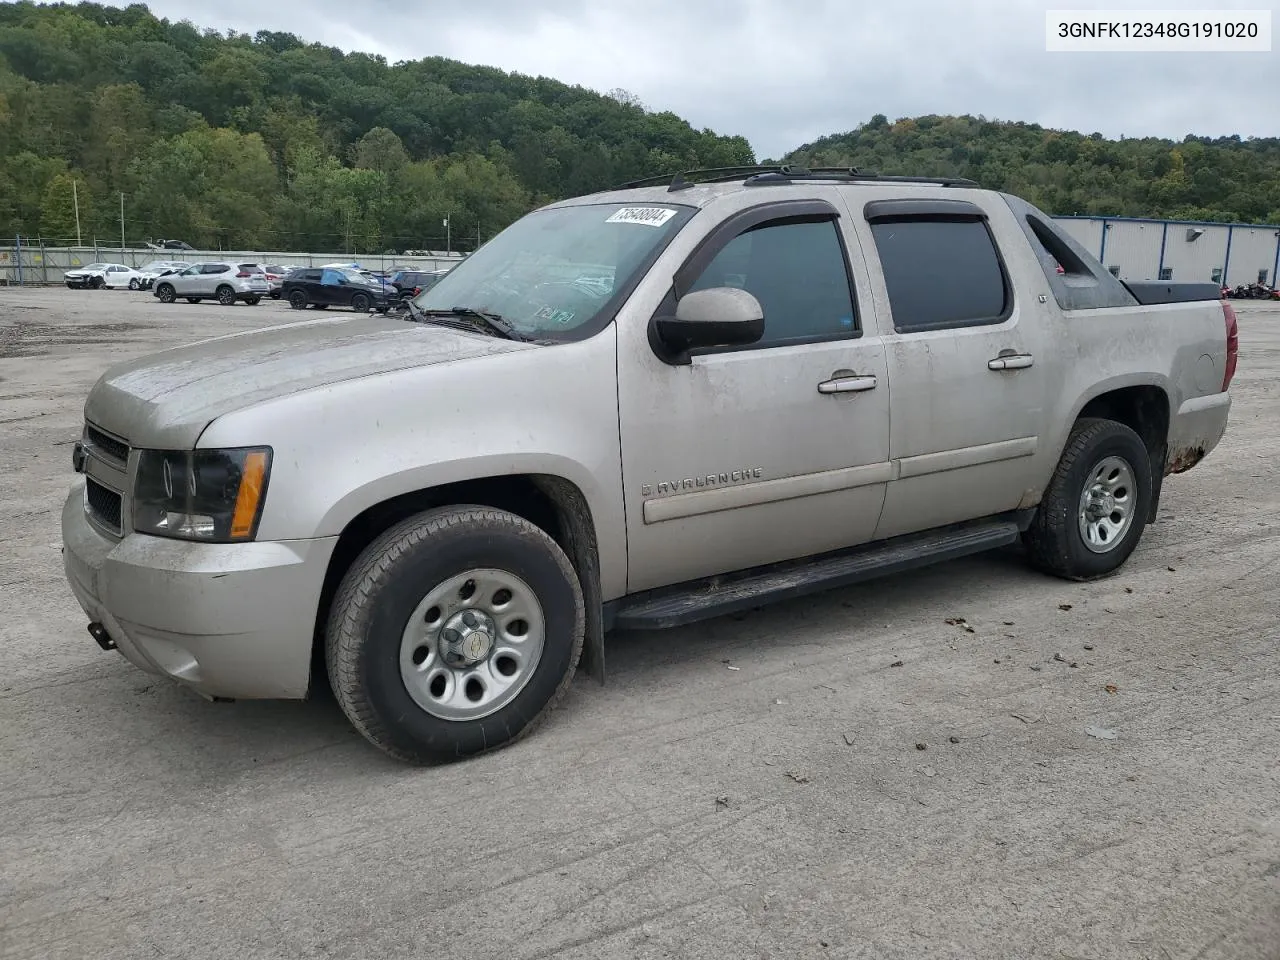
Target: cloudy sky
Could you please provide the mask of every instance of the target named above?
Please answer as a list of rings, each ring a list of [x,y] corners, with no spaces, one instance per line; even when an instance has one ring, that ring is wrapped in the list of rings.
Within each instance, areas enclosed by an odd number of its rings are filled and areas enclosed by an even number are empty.
[[[1115,136],[1280,135],[1280,52],[1266,53],[1046,53],[1045,9],[1154,8],[1152,4],[1019,0],[902,0],[868,3],[851,0],[587,0],[456,0],[424,3],[411,0],[274,0],[222,0],[215,4],[185,0],[152,0],[155,14],[219,29],[287,31],[335,47],[383,54],[391,62],[438,55],[579,84],[602,91],[620,87],[635,93],[649,109],[674,111],[699,127],[746,136],[762,160],[827,134],[846,131],[875,115],[972,114]],[[1269,2],[1183,3],[1163,0],[1162,9],[1266,8]]]

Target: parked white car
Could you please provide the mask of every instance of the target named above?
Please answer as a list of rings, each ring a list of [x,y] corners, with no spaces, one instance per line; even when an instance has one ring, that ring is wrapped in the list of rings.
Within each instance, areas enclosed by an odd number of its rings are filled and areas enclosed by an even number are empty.
[[[181,297],[193,304],[205,299],[215,299],[223,305],[231,305],[239,301],[255,306],[268,292],[268,283],[265,272],[256,263],[235,263],[220,261],[195,264],[180,272],[163,277],[155,283],[153,294],[164,303],[172,303]]]
[[[138,268],[140,279],[139,288],[144,290],[152,288],[156,279],[163,274],[184,269],[192,265],[186,261],[154,260]]]
[[[73,289],[88,288],[94,289],[127,287],[133,290],[141,289],[141,273],[123,264],[111,263],[92,263],[86,266],[69,271],[64,274],[64,281],[68,287]]]

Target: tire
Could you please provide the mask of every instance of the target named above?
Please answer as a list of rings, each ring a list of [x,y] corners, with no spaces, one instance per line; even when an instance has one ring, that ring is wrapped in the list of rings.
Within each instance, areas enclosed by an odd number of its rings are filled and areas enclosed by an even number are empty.
[[[314,309],[321,310],[327,309],[328,304],[315,303],[317,304],[313,304]]]
[[[173,304],[176,300],[175,288],[170,284],[164,283],[157,288],[156,296],[161,302],[167,304]]]
[[[281,297],[281,291],[278,290],[274,290],[269,292],[269,297],[274,300],[279,300]]]
[[[187,299],[188,303],[197,304],[201,302],[202,298],[196,297],[189,297],[185,299]]]
[[[584,601],[577,575],[563,551],[543,530],[514,514],[481,506],[456,506],[425,511],[382,533],[357,559],[343,579],[331,608],[325,636],[326,667],[335,698],[364,738],[395,758],[414,763],[443,762],[481,753],[512,743],[533,730],[567,691],[582,651],[585,629]],[[487,599],[509,595],[495,610],[489,627],[501,632],[497,645],[490,647],[485,633],[469,633],[479,644],[469,655],[482,657],[477,666],[451,667],[444,655],[461,656],[461,648],[444,648],[442,636],[451,623],[466,631],[461,612],[490,609]],[[525,623],[524,640],[514,640],[520,620]],[[479,581],[480,591],[465,594],[466,585]],[[504,687],[498,674],[515,678]],[[519,650],[529,659],[521,670]]]
[[[1146,524],[1152,496],[1152,459],[1142,440],[1131,428],[1112,420],[1085,418],[1076,422],[1032,524],[1022,536],[1032,565],[1045,573],[1071,580],[1092,580],[1112,574],[1125,562],[1136,547]]]
[[[300,290],[295,290],[289,294],[289,301],[291,308],[299,310],[304,309],[307,305],[307,298],[305,293]]]
[[[252,306],[256,306],[260,302],[261,298],[255,295],[256,296],[249,296],[245,298],[245,304]]]
[[[105,281],[102,277],[93,277],[90,281],[90,287],[95,290],[102,289]]]
[[[357,312],[366,313],[370,310],[371,303],[370,299],[364,294],[357,293],[352,298],[351,305],[353,310]]]
[[[129,289],[132,291],[136,291],[140,289],[140,283],[138,279],[134,278],[129,281]]]
[[[237,297],[234,289],[227,285],[222,285],[216,288],[215,294],[220,305],[229,306],[236,304]]]

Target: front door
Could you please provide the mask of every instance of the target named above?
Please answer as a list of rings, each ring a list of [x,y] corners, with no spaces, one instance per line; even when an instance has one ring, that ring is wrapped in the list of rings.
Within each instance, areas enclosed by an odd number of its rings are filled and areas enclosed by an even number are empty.
[[[890,453],[894,466],[877,540],[1009,511],[1038,500],[1042,458],[1037,457],[1048,398],[1047,373],[1053,366],[1042,316],[1031,306],[1018,300],[1006,260],[996,245],[989,216],[1009,215],[1007,209],[988,211],[971,201],[887,200],[870,203],[854,214],[862,217],[873,277],[888,302],[884,341],[892,377]]]
[[[889,395],[884,347],[876,333],[869,301],[856,302],[840,216],[828,201],[767,202],[729,215],[676,273],[659,313],[671,314],[678,296],[693,290],[724,286],[744,288],[760,300],[765,316],[765,336],[751,347],[696,351],[689,365],[667,365],[650,348],[643,322],[620,323],[619,400],[629,564],[628,589],[632,592],[848,546],[871,539],[880,514],[888,478]]]

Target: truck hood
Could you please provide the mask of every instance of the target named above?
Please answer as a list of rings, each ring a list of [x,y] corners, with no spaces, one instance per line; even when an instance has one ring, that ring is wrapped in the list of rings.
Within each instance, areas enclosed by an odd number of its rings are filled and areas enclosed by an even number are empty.
[[[137,446],[176,449],[192,448],[206,426],[219,416],[272,399],[357,378],[447,362],[480,358],[537,346],[469,332],[393,318],[359,316],[351,318],[327,318],[233,334],[151,354],[110,368],[92,388],[85,405],[85,419]]]

